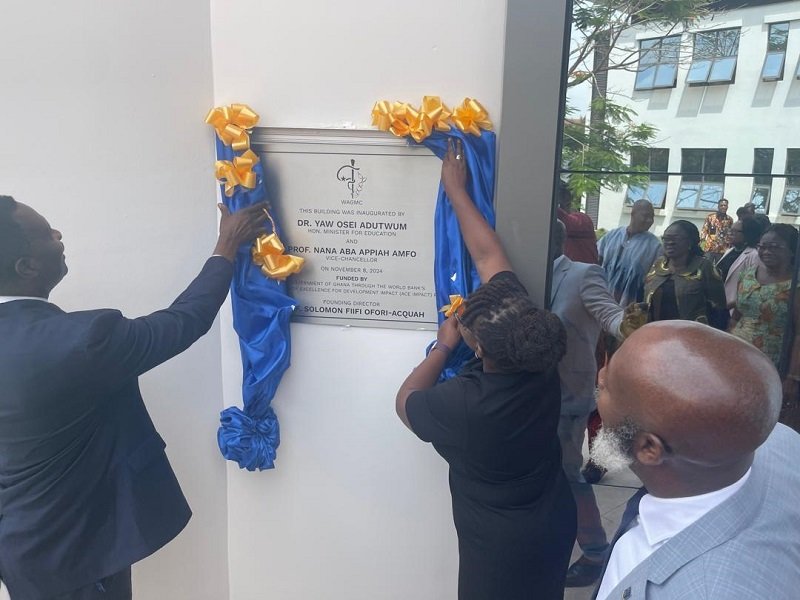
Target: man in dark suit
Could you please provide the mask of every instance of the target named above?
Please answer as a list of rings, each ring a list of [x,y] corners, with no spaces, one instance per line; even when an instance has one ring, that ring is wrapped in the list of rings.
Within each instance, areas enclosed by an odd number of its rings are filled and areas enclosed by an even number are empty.
[[[231,215],[221,204],[220,235],[214,253],[191,284],[168,308],[137,319],[126,319],[119,311],[107,309],[66,313],[46,299],[67,271],[60,234],[37,211],[6,196],[0,196],[0,445],[0,577],[8,587],[12,600],[47,600],[130,599],[130,565],[151,554],[177,536],[192,515],[164,452],[165,444],[156,431],[143,402],[138,385],[138,376],[185,350],[208,331],[229,289],[236,250],[262,231],[266,205],[255,205]]]

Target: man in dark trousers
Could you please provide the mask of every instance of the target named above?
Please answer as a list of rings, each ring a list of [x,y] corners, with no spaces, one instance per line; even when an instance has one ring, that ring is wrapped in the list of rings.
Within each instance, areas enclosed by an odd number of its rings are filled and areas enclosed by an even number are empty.
[[[67,272],[60,234],[35,210],[6,196],[0,196],[0,577],[8,587],[12,600],[118,600],[131,598],[130,565],[163,547],[183,529],[192,514],[164,452],[165,444],[150,419],[139,390],[138,376],[185,350],[209,330],[230,286],[236,250],[263,230],[266,203],[230,214],[221,204],[220,234],[214,253],[188,288],[167,308],[141,318],[127,320],[119,311],[106,309],[66,313],[46,299]]]

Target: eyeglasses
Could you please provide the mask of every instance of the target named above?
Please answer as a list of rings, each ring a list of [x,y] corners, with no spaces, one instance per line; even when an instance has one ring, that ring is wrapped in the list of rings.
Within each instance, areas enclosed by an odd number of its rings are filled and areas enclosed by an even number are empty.
[[[760,244],[760,243],[755,246],[759,251],[768,250],[773,252],[780,250],[788,250],[788,247],[784,245],[775,243],[767,244]]]

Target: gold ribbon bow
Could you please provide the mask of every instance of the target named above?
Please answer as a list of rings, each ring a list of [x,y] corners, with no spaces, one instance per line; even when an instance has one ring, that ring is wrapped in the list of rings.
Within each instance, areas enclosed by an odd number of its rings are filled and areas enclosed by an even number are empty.
[[[270,234],[264,234],[257,238],[251,251],[253,261],[261,270],[264,275],[272,279],[284,280],[290,275],[298,272],[303,268],[305,259],[298,256],[284,254],[285,248],[276,232],[275,223],[269,212],[265,211],[274,231]]]
[[[382,100],[375,103],[371,113],[372,119],[372,124],[377,127],[380,131],[389,131],[394,119],[394,114],[397,103],[392,103],[386,100]]]
[[[464,301],[461,295],[450,295],[449,297],[450,303],[442,307],[439,312],[444,313],[445,317],[450,317],[454,314],[460,316],[463,312],[465,308],[463,304]]]
[[[212,108],[206,117],[205,122],[213,126],[219,138],[225,145],[230,146],[237,152],[249,149],[250,145],[249,130],[257,124],[259,117],[250,107],[244,104],[233,104],[229,106]]]
[[[454,111],[452,119],[455,124],[461,131],[478,136],[481,134],[481,129],[491,130],[492,124],[488,117],[488,113],[482,105],[477,100],[466,98],[461,106],[457,107]]]
[[[442,101],[439,96],[424,96],[422,102],[421,112],[427,115],[431,121],[433,128],[439,131],[448,131],[452,128],[447,122],[453,114]]]
[[[259,162],[259,157],[251,150],[249,149],[241,155],[234,158],[233,162],[225,160],[218,160],[215,164],[215,176],[220,183],[224,183],[225,188],[224,192],[227,197],[231,197],[237,184],[252,190],[257,182],[257,175],[252,170],[255,165]]]

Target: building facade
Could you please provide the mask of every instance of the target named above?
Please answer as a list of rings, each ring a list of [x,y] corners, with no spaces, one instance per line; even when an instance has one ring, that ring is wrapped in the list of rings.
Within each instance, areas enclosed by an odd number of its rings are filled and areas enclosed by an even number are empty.
[[[800,118],[800,1],[719,3],[721,10],[689,28],[677,27],[666,34],[634,27],[624,32],[615,48],[616,59],[638,54],[638,59],[631,70],[610,70],[607,89],[616,101],[634,108],[640,121],[655,125],[659,131],[651,146],[631,152],[630,167],[651,173],[640,185],[627,186],[618,192],[603,190],[600,201],[597,227],[608,229],[627,223],[631,203],[643,197],[651,201],[656,209],[655,233],[660,233],[675,219],[687,219],[699,225],[723,197],[730,201],[730,213],[751,200],[774,222],[800,223],[800,136],[796,133]]]

